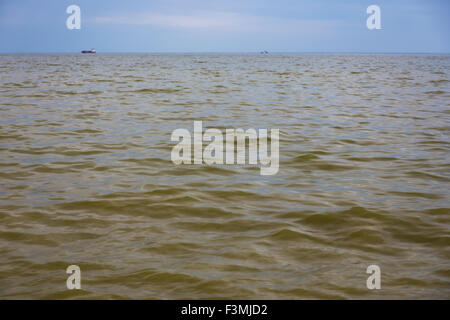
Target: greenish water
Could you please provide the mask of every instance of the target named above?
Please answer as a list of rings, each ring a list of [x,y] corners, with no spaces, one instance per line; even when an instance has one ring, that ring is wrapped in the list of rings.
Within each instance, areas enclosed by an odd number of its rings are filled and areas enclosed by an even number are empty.
[[[100,55],[0,55],[0,298],[214,298],[283,299],[348,298],[386,299],[393,298],[450,298],[450,205],[449,201],[450,55],[270,55],[232,54]],[[191,131],[196,120],[211,128],[280,128],[280,171],[274,176],[260,176],[258,167],[233,165],[174,165],[170,159],[172,130],[183,127]],[[72,263],[81,267],[82,290],[66,290],[66,269]],[[382,290],[366,289],[366,268],[373,263],[381,267]]]

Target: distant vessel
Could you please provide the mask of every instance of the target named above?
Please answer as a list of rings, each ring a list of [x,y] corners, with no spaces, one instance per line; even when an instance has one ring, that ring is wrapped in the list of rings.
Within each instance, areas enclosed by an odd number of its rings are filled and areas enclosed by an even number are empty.
[[[261,51],[261,54],[268,54],[268,51],[264,50],[265,51]]]
[[[87,54],[91,53],[89,54],[95,54],[96,52],[96,50],[94,49],[90,49],[92,50],[84,50],[80,53]]]

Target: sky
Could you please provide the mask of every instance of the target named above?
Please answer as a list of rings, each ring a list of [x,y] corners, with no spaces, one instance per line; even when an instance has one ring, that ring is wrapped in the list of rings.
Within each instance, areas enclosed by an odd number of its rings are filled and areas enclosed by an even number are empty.
[[[0,0],[0,53],[69,53],[94,48],[99,52],[258,52],[265,50],[272,52],[384,52],[402,53],[423,52],[450,53],[450,0],[228,0],[35,0]],[[369,30],[365,24],[369,15],[365,12],[369,5],[378,5],[381,10],[381,30]],[[69,30],[66,26],[66,21],[70,14],[66,13],[66,7],[75,4],[81,8],[81,29]]]

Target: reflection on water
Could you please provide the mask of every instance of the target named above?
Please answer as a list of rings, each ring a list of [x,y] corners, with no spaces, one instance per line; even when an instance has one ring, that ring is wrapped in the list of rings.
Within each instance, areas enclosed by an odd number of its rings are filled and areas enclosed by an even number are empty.
[[[129,55],[1,55],[0,65],[0,298],[450,298],[449,227],[449,195],[450,55],[180,55]],[[201,120],[206,128],[280,128],[280,170],[275,176],[261,176],[256,166],[174,165],[170,159],[172,131],[178,128],[192,129],[194,120]],[[75,263],[82,269],[82,291],[66,291],[66,268]],[[371,291],[366,288],[366,267],[372,263],[381,266],[382,290]]]

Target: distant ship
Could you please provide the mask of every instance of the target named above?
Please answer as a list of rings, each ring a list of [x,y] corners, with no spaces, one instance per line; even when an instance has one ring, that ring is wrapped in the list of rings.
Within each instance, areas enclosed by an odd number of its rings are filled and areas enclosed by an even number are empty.
[[[94,49],[90,49],[92,50],[85,50],[81,51],[81,53],[86,54],[95,54],[96,52],[96,50]]]

